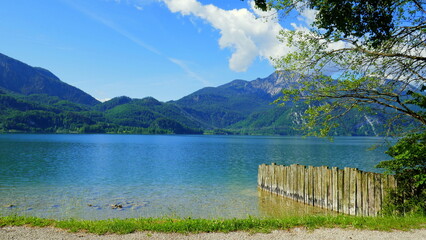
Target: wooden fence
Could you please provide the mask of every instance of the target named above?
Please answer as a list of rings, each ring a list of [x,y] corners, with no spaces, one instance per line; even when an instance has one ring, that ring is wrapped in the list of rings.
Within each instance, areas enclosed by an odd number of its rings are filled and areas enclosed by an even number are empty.
[[[336,167],[329,168],[325,166],[319,167],[308,166],[308,167],[296,164],[288,166],[278,165],[273,163],[270,165],[260,164],[258,171],[258,186],[262,189],[284,196],[303,203],[352,215],[369,216],[377,216],[382,207],[383,199],[385,198],[388,189],[395,188],[397,183],[393,176],[369,172],[364,172],[354,168],[349,168],[339,169]]]

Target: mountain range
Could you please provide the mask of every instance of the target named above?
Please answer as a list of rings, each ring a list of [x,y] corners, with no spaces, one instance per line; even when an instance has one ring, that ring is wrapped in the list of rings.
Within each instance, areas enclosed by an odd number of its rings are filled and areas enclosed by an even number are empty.
[[[287,72],[276,72],[265,78],[258,78],[252,81],[236,80],[217,87],[206,87],[175,101],[161,102],[151,97],[140,99],[133,99],[125,96],[117,97],[105,102],[100,102],[88,94],[77,88],[63,82],[51,72],[43,68],[33,67],[0,53],[0,132],[85,133],[128,133],[151,134],[265,134],[300,135],[304,133],[298,130],[303,121],[302,115],[308,106],[300,103],[290,104],[283,107],[271,103],[280,96],[282,89],[294,86],[298,84],[294,75]],[[344,125],[335,131],[334,135],[377,135],[383,120],[382,116],[363,114],[359,113],[348,117]]]

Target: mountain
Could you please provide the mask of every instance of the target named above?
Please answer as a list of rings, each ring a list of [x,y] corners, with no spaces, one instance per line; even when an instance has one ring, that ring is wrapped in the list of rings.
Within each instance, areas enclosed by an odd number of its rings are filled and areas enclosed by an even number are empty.
[[[0,53],[0,132],[15,132],[74,133],[129,133],[152,134],[198,134],[203,132],[197,128],[201,125],[196,121],[190,120],[181,109],[176,106],[160,102],[154,98],[134,99],[126,97],[117,97],[105,103],[101,103],[86,93],[61,81],[51,72],[43,68],[33,67]]]
[[[209,87],[201,89],[176,101],[161,102],[151,97],[140,99],[135,99],[124,96],[114,98],[108,101],[101,103],[86,93],[61,81],[53,74],[46,69],[32,67],[4,55],[0,54],[0,132],[36,132],[59,133],[67,132],[78,133],[127,133],[150,134],[199,134],[203,133],[224,134],[302,135],[301,127],[304,120],[302,116],[308,107],[302,103],[290,103],[283,107],[271,103],[279,97],[283,88],[299,87],[298,76],[289,72],[276,72],[265,78],[260,78],[250,81],[238,79],[217,87]],[[368,113],[354,112],[342,119],[342,125],[332,133],[336,135],[377,135],[381,133],[383,123],[387,120],[384,115]]]
[[[259,78],[252,81],[236,80],[218,87],[208,87],[197,91],[172,103],[180,107],[202,123],[204,127],[212,129],[217,128],[225,128],[240,121],[244,120],[250,115],[254,113],[268,110],[277,106],[270,104],[280,96],[281,89],[289,87],[297,84],[296,77],[287,72],[276,72],[265,78]]]
[[[301,128],[304,121],[302,116],[307,108],[307,106],[303,104],[296,104],[292,106],[282,107],[278,106],[269,110],[252,114],[245,119],[230,126],[227,129],[236,134],[261,135],[302,135],[306,133]],[[383,135],[384,131],[385,131],[384,124],[387,120],[383,114],[369,114],[353,111],[342,117],[341,121],[339,122],[340,126],[333,130],[330,134],[336,136],[376,136]]]
[[[38,94],[44,94],[58,97],[62,99],[81,104],[93,106],[99,103],[96,99],[79,89],[63,82],[51,72],[45,69],[37,67],[32,67],[26,64],[2,54],[0,54],[0,88],[4,89],[4,90],[25,95]]]
[[[128,97],[122,96],[110,100],[95,106],[95,109],[103,111],[106,119],[110,122],[123,126],[150,128],[158,128],[171,130],[174,133],[198,133],[202,131],[197,129],[201,128],[201,124],[197,120],[193,120],[191,116],[177,106],[170,104],[161,102],[152,97],[148,97],[143,99],[132,99]]]
[[[268,135],[272,134],[287,135],[301,135],[305,133],[300,130],[304,120],[302,116],[307,108],[306,104],[300,103],[287,103],[284,107],[271,103],[281,96],[281,89],[296,88],[300,86],[297,74],[281,71],[272,74],[265,78],[258,78],[252,81],[236,80],[218,87],[212,87],[204,88],[189,95],[177,101],[169,103],[175,104],[202,123],[205,130],[211,130],[215,133],[252,134]],[[386,121],[385,116],[378,114],[367,114],[359,112],[353,112],[344,117],[342,120],[341,126],[334,131],[333,135],[379,135],[383,130],[383,123]]]

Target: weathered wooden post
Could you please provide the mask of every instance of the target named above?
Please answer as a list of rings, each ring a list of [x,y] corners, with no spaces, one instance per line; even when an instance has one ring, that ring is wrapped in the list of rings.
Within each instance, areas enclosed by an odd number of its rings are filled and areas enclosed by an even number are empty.
[[[382,187],[381,189],[382,183],[382,175],[378,173],[373,174],[375,175],[375,207],[376,211],[375,216],[379,215],[380,209],[381,211],[382,199]]]
[[[358,170],[356,172],[356,207],[355,205],[356,212],[355,210],[355,215],[362,215],[362,174],[363,176],[362,171]]]
[[[332,180],[333,184],[332,197],[333,201],[332,206],[332,210],[337,211],[338,211],[338,168],[336,167],[332,167]]]
[[[314,175],[313,170],[314,170],[313,166],[309,166],[308,169],[308,203],[313,206],[314,204],[314,184],[315,186],[314,179]]]
[[[374,178],[374,173],[368,173],[368,216],[374,216],[375,212],[375,192],[374,185],[375,187]]]
[[[357,184],[356,177],[356,173],[357,169],[353,168],[350,168],[350,190],[349,209],[349,214],[351,215],[355,215],[356,213],[356,208],[355,210],[356,204],[356,182]]]

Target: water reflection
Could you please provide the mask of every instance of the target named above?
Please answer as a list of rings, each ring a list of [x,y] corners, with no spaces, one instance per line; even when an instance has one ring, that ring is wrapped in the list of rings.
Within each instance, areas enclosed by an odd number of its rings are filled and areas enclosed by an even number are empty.
[[[308,205],[292,200],[288,198],[277,195],[259,188],[258,191],[258,196],[259,210],[262,216],[272,217],[276,218],[294,216],[322,215],[338,215],[338,213],[325,209]]]

